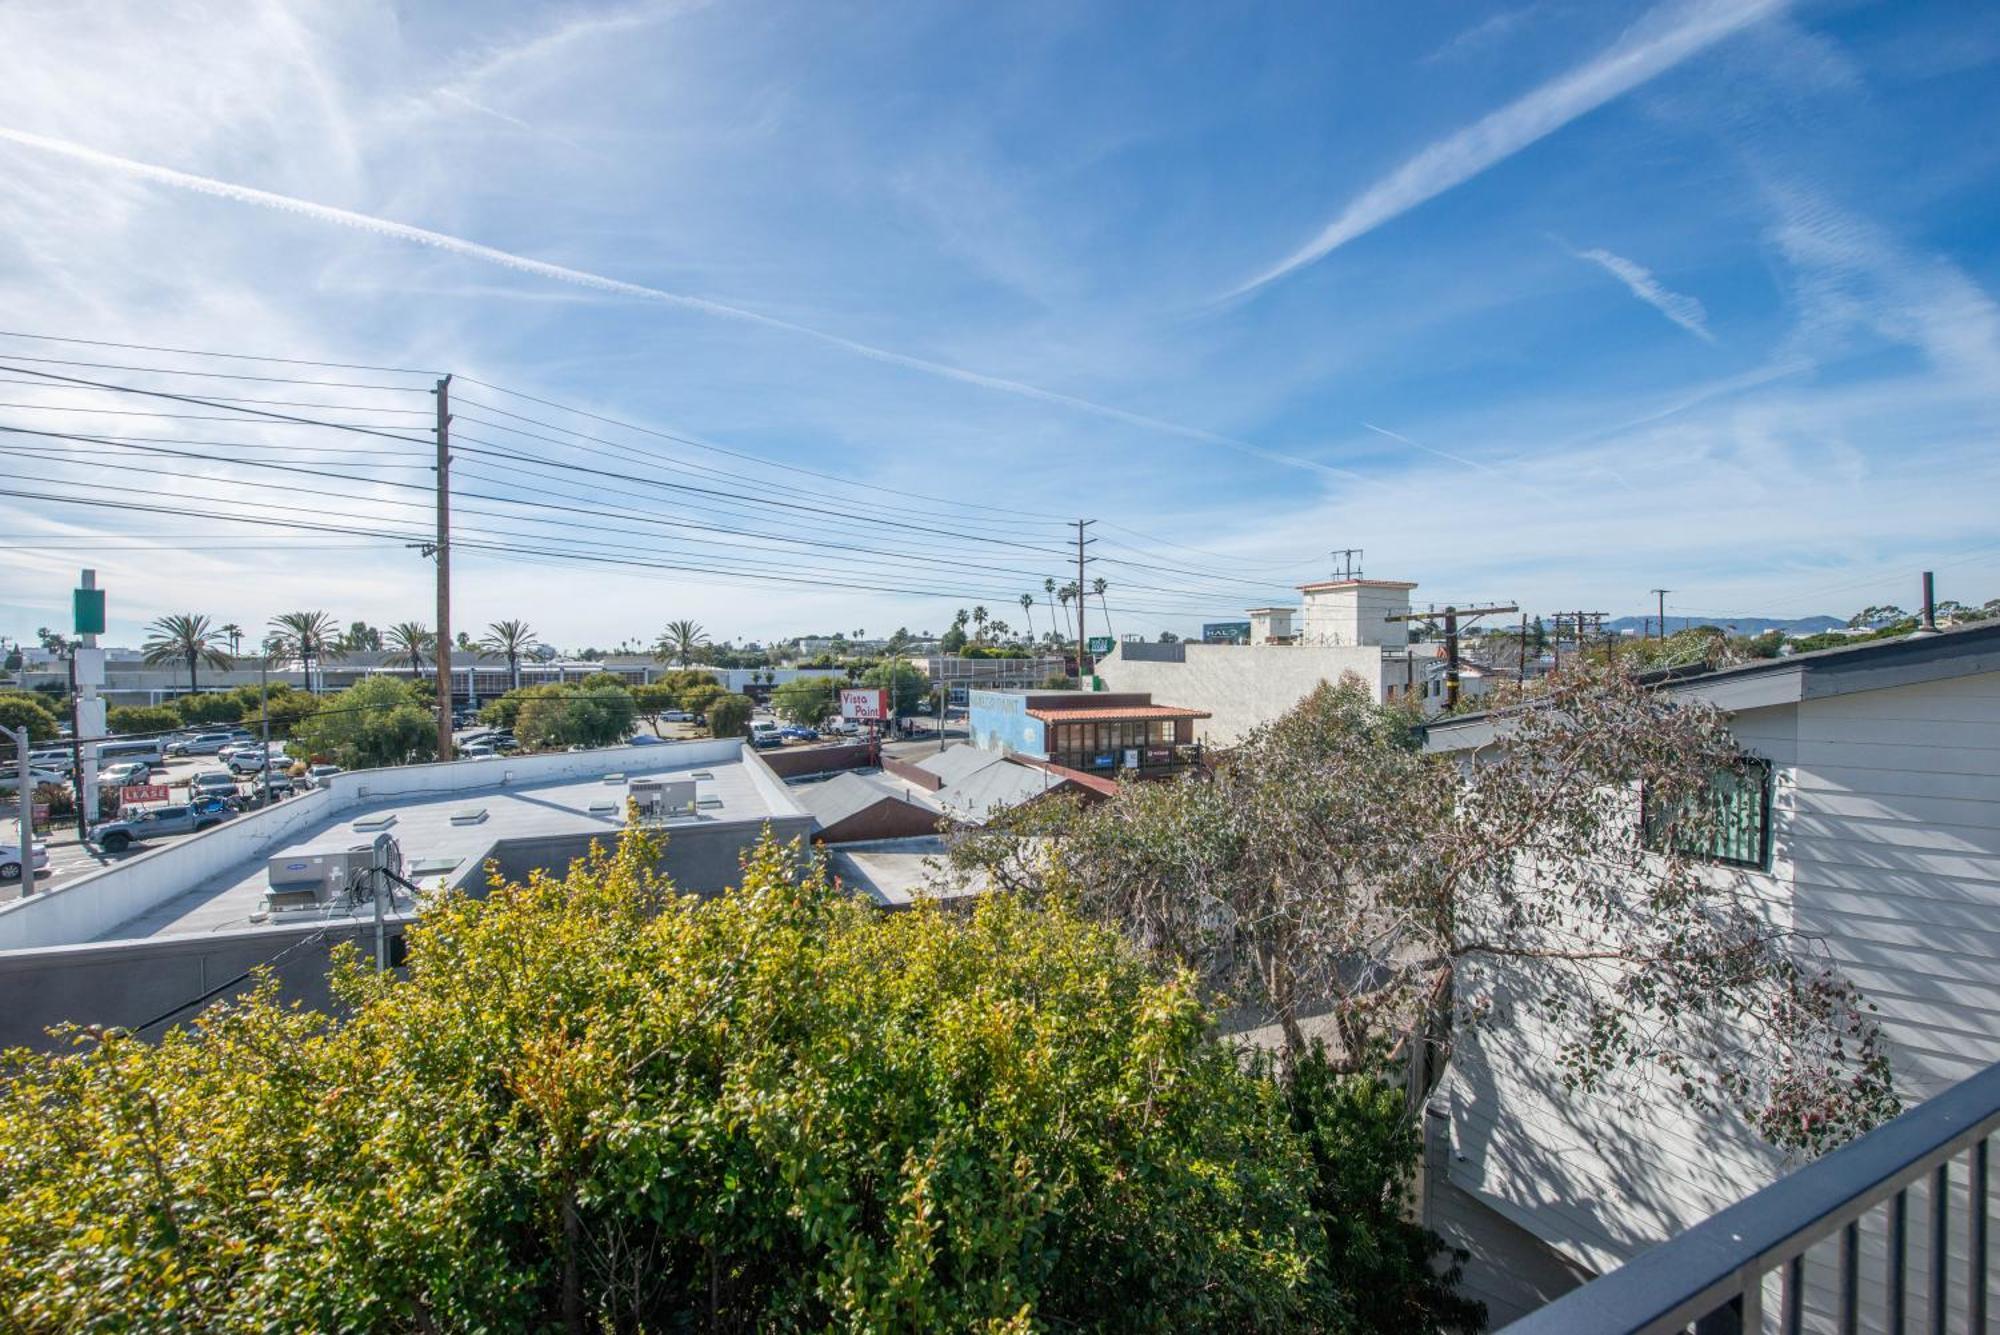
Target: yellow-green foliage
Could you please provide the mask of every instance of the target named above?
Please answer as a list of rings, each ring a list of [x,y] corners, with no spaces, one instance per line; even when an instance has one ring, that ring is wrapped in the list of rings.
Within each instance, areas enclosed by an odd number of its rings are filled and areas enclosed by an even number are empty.
[[[997,896],[968,916],[928,909],[889,915],[855,901],[769,843],[746,866],[741,889],[703,903],[654,877],[658,847],[639,836],[569,874],[441,903],[413,930],[408,980],[382,981],[349,958],[337,983],[347,1011],[338,1023],[281,1006],[267,989],[153,1045],[121,1036],[87,1037],[59,1058],[9,1053],[0,1094],[0,1327],[36,1330],[688,1329],[1020,1330],[1077,1326],[1190,1330],[1339,1325],[1309,1201],[1314,1174],[1279,1092],[1210,1040],[1188,978],[1154,972],[1107,930]]]

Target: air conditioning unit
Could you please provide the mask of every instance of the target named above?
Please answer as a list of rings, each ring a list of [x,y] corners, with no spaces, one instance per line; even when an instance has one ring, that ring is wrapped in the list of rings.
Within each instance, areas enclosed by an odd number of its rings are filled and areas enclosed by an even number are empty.
[[[630,780],[626,793],[634,808],[634,819],[640,822],[656,822],[675,817],[693,816],[696,809],[696,782],[691,779],[642,778]]]
[[[274,921],[297,915],[319,916],[350,911],[356,903],[372,899],[373,887],[368,873],[377,865],[376,844],[387,842],[382,865],[399,876],[403,870],[401,848],[393,837],[383,833],[366,842],[325,842],[269,858],[267,866],[266,912]]]

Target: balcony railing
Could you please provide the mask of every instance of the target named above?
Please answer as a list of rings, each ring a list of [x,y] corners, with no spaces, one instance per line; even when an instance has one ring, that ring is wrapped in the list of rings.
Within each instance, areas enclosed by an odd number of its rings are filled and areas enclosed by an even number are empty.
[[[1503,1335],[1649,1335],[1692,1328],[1697,1335],[1806,1329],[1808,1312],[1814,1329],[1952,1332],[1989,1330],[1988,1216],[1994,1200],[1987,1141],[2000,1127],[2000,1066],[1996,1064],[1504,1329]],[[1808,1264],[1807,1251],[1838,1235],[1832,1273]],[[1879,1237],[1882,1255],[1862,1264]]]

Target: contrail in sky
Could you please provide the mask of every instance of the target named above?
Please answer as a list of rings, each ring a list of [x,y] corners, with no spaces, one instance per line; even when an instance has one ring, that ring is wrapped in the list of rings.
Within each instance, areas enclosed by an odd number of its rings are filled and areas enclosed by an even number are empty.
[[[1663,5],[1602,54],[1464,128],[1434,142],[1352,200],[1318,235],[1285,259],[1223,295],[1225,300],[1257,289],[1319,259],[1390,220],[1480,174],[1578,118],[1650,80],[1742,28],[1783,8],[1787,0],[1699,0],[1675,7],[1674,19],[1662,26]]]
[[[110,154],[65,140],[0,126],[1,140],[163,185],[266,208],[421,245],[539,277],[745,323],[816,341],[870,360],[1006,394],[1063,407],[1135,427],[1229,448],[1273,463],[1351,480],[1367,480],[1364,475],[1261,447],[1249,441],[1138,413],[1022,382],[909,355],[709,299],[680,294],[527,257],[429,229]]]

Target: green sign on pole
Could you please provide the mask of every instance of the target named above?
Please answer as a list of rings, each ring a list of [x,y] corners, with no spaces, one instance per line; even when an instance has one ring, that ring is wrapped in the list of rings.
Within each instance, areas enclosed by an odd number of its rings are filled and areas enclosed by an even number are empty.
[[[1108,636],[1091,637],[1087,640],[1089,652],[1093,655],[1108,655],[1114,650],[1114,640]]]
[[[105,591],[100,589],[79,588],[73,591],[73,609],[74,633],[81,635],[91,635],[104,634],[106,629],[106,612]]]

